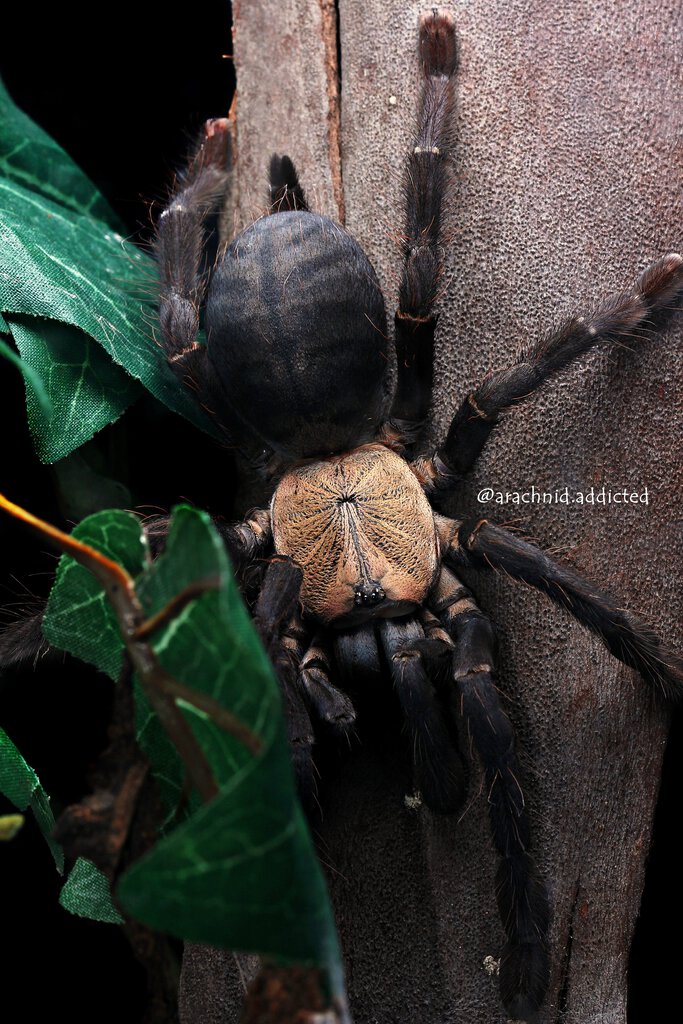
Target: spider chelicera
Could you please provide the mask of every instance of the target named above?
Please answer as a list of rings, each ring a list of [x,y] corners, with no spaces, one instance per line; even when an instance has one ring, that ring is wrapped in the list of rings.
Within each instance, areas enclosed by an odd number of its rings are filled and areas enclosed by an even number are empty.
[[[413,752],[415,783],[429,809],[453,813],[463,803],[463,770],[449,716],[463,714],[484,767],[494,842],[499,858],[496,895],[507,940],[500,967],[501,997],[512,1018],[525,1018],[541,1005],[548,982],[548,898],[530,854],[530,833],[511,727],[494,686],[495,642],[492,626],[456,573],[461,569],[499,570],[542,591],[600,637],[614,656],[633,668],[667,700],[683,693],[683,665],[649,627],[568,567],[557,565],[537,547],[481,518],[449,519],[434,511],[433,503],[456,492],[504,412],[593,346],[649,334],[663,324],[683,292],[683,257],[667,255],[641,274],[631,289],[568,321],[525,351],[512,366],[491,374],[458,408],[444,441],[429,455],[414,454],[430,400],[443,197],[446,192],[457,53],[453,18],[436,11],[420,19],[419,46],[424,75],[418,129],[407,159],[402,277],[391,345],[384,301],[374,270],[357,242],[338,224],[310,211],[291,159],[273,156],[270,167],[271,212],[238,235],[204,274],[207,223],[226,191],[229,169],[228,121],[208,121],[202,143],[159,220],[156,243],[161,272],[160,341],[174,370],[229,437],[276,482],[270,509],[255,510],[242,524],[218,526],[238,566],[270,558],[256,613],[283,672],[290,738],[302,786],[310,782],[313,719],[346,731],[356,717],[351,701],[338,685],[344,678],[388,670],[404,714]],[[291,590],[299,591],[299,611],[281,620]],[[151,539],[164,537],[165,518],[147,523]],[[207,344],[197,343],[202,308]],[[434,684],[448,672],[448,692]]]

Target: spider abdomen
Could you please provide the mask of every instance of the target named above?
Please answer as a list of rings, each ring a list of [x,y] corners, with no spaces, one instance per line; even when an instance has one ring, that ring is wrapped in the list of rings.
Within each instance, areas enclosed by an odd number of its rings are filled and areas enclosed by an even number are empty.
[[[368,445],[349,453],[296,467],[282,478],[273,499],[271,511],[276,552],[292,557],[304,571],[301,596],[306,612],[323,622],[340,626],[354,624],[370,617],[408,614],[424,601],[434,581],[439,566],[439,551],[432,510],[414,474],[399,455],[380,445]]]
[[[293,458],[321,455],[352,448],[372,438],[385,415],[390,395],[388,346],[384,302],[374,269],[354,238],[331,219],[305,211],[288,211],[261,218],[234,239],[212,274],[206,309],[208,359],[219,413],[224,402],[271,448]]]

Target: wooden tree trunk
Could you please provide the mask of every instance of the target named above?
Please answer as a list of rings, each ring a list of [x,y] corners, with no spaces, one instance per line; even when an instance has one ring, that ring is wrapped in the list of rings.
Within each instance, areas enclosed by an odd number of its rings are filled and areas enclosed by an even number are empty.
[[[499,4],[470,0],[454,7],[461,53],[450,238],[445,246],[447,291],[440,305],[431,441],[442,437],[462,395],[488,371],[508,364],[520,346],[568,312],[585,310],[609,292],[623,288],[653,259],[681,244],[681,6],[673,0],[580,0],[566,5],[524,0]],[[627,956],[639,903],[668,722],[666,713],[653,707],[641,678],[615,661],[602,645],[539,595],[499,577],[469,579],[500,638],[500,687],[518,736],[538,860],[552,898],[552,980],[540,1022],[625,1022]],[[500,523],[515,523],[537,542],[606,587],[681,648],[680,536],[675,524],[681,489],[681,322],[666,335],[633,350],[597,351],[506,417],[451,512],[481,513]],[[356,1024],[503,1022],[495,978],[486,969],[504,944],[494,897],[494,857],[488,829],[486,793],[475,764],[470,782],[470,801],[459,822],[406,809],[394,752],[368,742],[357,752],[325,804],[320,842],[347,959],[349,994]],[[419,78],[416,51],[419,4],[389,0],[339,0],[342,90],[341,135],[334,98],[335,18],[330,0],[245,0],[234,4],[238,99],[236,184],[240,224],[263,209],[267,161],[271,151],[290,152],[316,209],[344,218],[378,270],[390,310],[395,306],[400,260],[393,237],[402,230],[401,172],[417,106]],[[237,976],[223,955],[194,949],[187,954],[183,988],[183,1022],[236,1021]],[[648,491],[648,504],[479,504],[479,490],[526,491]]]

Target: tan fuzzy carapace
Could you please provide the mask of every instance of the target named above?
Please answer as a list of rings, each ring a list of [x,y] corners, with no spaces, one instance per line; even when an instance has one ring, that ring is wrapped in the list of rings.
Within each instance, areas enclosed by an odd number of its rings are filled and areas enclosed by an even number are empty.
[[[373,616],[405,614],[423,602],[434,581],[439,562],[439,549],[432,510],[418,481],[404,460],[382,445],[368,445],[349,453],[305,464],[284,475],[275,493],[271,509],[276,552],[292,557],[304,570],[301,598],[307,611],[327,624],[356,613],[363,614],[356,598],[359,588],[378,585],[386,597],[372,612]]]

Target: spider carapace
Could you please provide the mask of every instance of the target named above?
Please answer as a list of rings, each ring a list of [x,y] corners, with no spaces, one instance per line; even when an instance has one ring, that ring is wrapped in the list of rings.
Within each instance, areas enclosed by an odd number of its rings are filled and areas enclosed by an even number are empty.
[[[424,603],[436,579],[440,559],[433,512],[423,490],[407,463],[398,455],[380,445],[367,445],[350,453],[298,467],[287,473],[279,484],[272,502],[273,539],[276,552],[292,557],[303,570],[301,599],[307,611],[323,623],[346,627],[377,617],[396,617],[414,612]]]
[[[208,121],[202,143],[158,222],[157,247],[161,278],[160,311],[161,340],[172,368],[230,436],[271,475],[276,489],[269,509],[254,510],[243,523],[218,526],[237,565],[270,558],[255,613],[281,672],[292,744],[303,787],[311,783],[314,724],[320,719],[343,731],[354,722],[354,708],[338,682],[368,668],[389,674],[406,720],[416,785],[431,810],[453,813],[463,801],[463,770],[449,718],[464,714],[483,766],[494,843],[499,859],[496,893],[506,939],[500,966],[501,996],[511,1018],[527,1019],[543,1001],[549,977],[547,892],[532,858],[530,828],[511,726],[495,686],[495,640],[490,622],[456,574],[461,569],[498,570],[543,592],[601,638],[613,655],[638,671],[657,693],[670,700],[683,693],[683,665],[650,627],[601,590],[515,534],[473,516],[454,521],[432,510],[433,498],[453,497],[507,408],[529,398],[542,383],[597,344],[649,338],[665,322],[683,294],[683,259],[675,254],[660,258],[632,286],[542,337],[507,368],[491,373],[460,405],[441,444],[429,454],[418,456],[419,433],[430,403],[436,298],[440,281],[442,203],[447,189],[457,53],[453,18],[435,11],[420,21],[419,48],[423,74],[418,126],[407,156],[401,282],[392,340],[376,275],[358,243],[339,225],[310,211],[291,159],[273,156],[270,167],[271,211],[232,241],[206,276],[203,253],[207,220],[225,193],[229,171],[227,121]],[[301,601],[283,605],[281,598],[293,581]],[[207,346],[196,343],[204,305]],[[148,524],[149,534],[164,535],[165,519]]]

